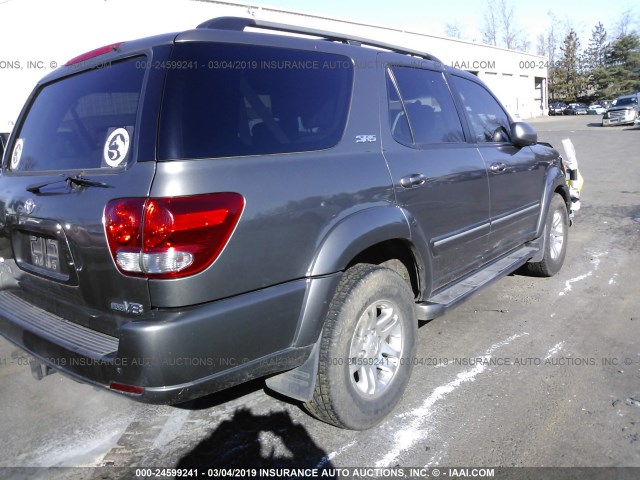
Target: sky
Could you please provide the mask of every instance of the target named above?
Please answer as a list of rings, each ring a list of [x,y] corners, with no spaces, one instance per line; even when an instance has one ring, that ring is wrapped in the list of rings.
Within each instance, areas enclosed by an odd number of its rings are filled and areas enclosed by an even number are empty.
[[[414,0],[369,1],[363,0],[332,0],[316,1],[294,0],[240,0],[244,3],[300,11],[386,26],[397,26],[403,29],[444,36],[446,23],[459,25],[465,39],[482,42],[481,31],[487,0],[450,0],[440,1]],[[535,48],[537,35],[545,31],[555,17],[562,32],[569,24],[577,31],[583,49],[587,45],[593,29],[598,22],[602,22],[608,32],[612,32],[623,12],[630,9],[635,19],[635,29],[640,31],[640,2],[633,0],[548,0],[520,1],[512,0],[508,2],[514,7],[516,23],[519,27],[527,32],[531,45]]]

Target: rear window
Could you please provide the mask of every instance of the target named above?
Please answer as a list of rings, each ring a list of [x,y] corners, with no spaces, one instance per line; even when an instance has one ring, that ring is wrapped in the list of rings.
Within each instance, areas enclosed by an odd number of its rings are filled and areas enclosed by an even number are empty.
[[[120,167],[125,165],[131,157],[130,152],[135,132],[136,119],[145,70],[139,67],[139,58],[115,63],[70,77],[45,86],[38,92],[30,107],[27,115],[16,134],[9,157],[8,169],[19,172],[48,171]]]
[[[209,158],[296,152],[326,149],[335,146],[343,135],[350,103],[353,74],[353,65],[350,59],[339,55],[279,48],[239,45],[202,43],[176,44],[171,62],[167,63],[167,78],[161,122],[159,158],[163,160],[193,158]]]

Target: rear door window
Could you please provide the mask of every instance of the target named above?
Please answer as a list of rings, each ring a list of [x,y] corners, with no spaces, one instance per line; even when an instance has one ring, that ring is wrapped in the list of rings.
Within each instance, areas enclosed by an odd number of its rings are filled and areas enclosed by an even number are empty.
[[[349,58],[333,54],[269,47],[203,43],[179,43],[175,46],[172,61],[168,63],[182,68],[168,68],[161,122],[159,158],[163,160],[194,158],[208,158],[298,152],[331,148],[339,142],[344,132],[350,103],[353,75],[353,63]]]
[[[390,124],[394,138],[401,143],[408,143],[412,142],[418,145],[444,143],[464,142],[464,136],[460,120],[450,92],[441,72],[407,67],[392,67],[387,76],[387,83],[389,102]],[[395,86],[399,89],[399,96]]]
[[[139,67],[139,58],[110,64],[45,85],[36,95],[23,122],[16,133],[7,167],[13,172],[27,172],[124,167],[130,160],[139,102],[145,71]]]

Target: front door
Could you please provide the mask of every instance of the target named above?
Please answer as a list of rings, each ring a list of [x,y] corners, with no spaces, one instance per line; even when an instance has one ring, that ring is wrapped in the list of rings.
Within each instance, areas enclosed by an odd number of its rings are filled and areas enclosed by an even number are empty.
[[[419,69],[413,66],[391,65],[386,69],[386,111],[380,118],[388,118],[388,125],[382,125],[383,150],[392,176],[397,202],[411,216],[416,228],[422,229],[432,256],[432,287],[436,289],[467,273],[482,263],[490,227],[489,191],[487,173],[483,159],[475,145],[466,142],[459,116],[441,68],[424,60]]]
[[[472,80],[452,75],[453,83],[466,110],[470,128],[482,156],[487,166],[490,186],[491,220],[491,231],[487,259],[497,256],[533,238],[536,230],[541,204],[540,194],[543,190],[544,173],[548,162],[538,160],[530,147],[520,148],[513,145],[510,138],[510,119],[500,104],[484,86]]]

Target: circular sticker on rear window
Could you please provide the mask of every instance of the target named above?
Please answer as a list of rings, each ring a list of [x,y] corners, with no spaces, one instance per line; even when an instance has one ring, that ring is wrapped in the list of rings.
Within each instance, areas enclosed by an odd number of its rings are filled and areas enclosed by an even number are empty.
[[[116,128],[108,137],[105,143],[103,154],[104,163],[113,168],[120,166],[126,158],[130,147],[130,137],[128,131],[124,128]]]
[[[19,165],[21,158],[24,144],[24,140],[20,138],[16,140],[12,155],[10,164],[11,170],[16,170]]]

